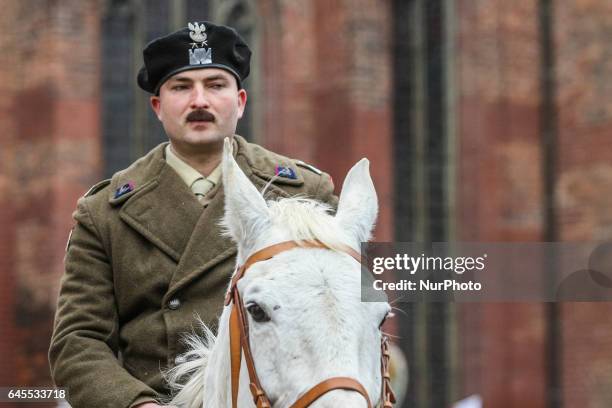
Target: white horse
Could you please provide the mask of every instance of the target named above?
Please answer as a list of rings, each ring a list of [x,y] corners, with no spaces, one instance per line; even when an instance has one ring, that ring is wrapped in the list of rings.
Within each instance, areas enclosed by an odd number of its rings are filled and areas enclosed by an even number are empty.
[[[353,378],[363,385],[374,407],[381,399],[381,324],[391,310],[387,302],[362,302],[360,296],[360,263],[343,252],[322,248],[297,247],[252,265],[237,287],[248,316],[249,340],[256,369],[262,387],[274,408],[289,407],[304,393],[323,380],[338,376]],[[334,249],[350,247],[359,251],[360,243],[370,238],[378,210],[377,197],[369,172],[369,162],[364,158],[350,170],[343,185],[336,215],[332,216],[330,206],[305,198],[290,198],[267,202],[239,168],[232,155],[231,145],[226,138],[223,156],[223,182],[226,196],[224,226],[238,246],[237,265],[242,265],[250,255],[263,248],[286,241],[317,240]],[[169,371],[168,380],[177,393],[169,404],[189,408],[223,408],[232,406],[230,355],[230,315],[234,304],[230,303],[223,309],[216,338],[205,326],[203,337],[191,337],[186,362]],[[367,407],[366,398],[351,390],[333,390],[320,397],[310,407]],[[238,407],[254,407],[243,355],[239,382]]]

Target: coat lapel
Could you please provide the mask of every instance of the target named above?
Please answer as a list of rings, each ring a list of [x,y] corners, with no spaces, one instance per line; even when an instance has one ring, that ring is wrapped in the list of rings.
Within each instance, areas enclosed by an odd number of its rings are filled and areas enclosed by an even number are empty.
[[[224,192],[222,186],[205,210],[176,172],[167,165],[163,156],[164,143],[136,162],[129,168],[113,177],[109,201],[112,206],[121,206],[119,217],[179,264],[172,275],[168,290],[164,298],[164,302],[181,288],[216,265],[236,255],[236,248],[231,239],[223,234],[220,224],[224,211]],[[251,145],[236,135],[238,147],[236,161],[246,175],[260,191],[266,188],[266,200],[289,196],[289,194],[274,184],[267,184],[274,175],[274,165],[283,163],[283,159],[272,156],[256,145]],[[282,179],[277,182],[300,187],[304,182],[298,173],[297,179]],[[126,192],[119,189],[126,185],[133,186],[133,190]]]
[[[176,271],[172,278],[169,289],[165,296],[164,301],[168,299],[182,287],[209,269],[231,257],[235,257],[237,250],[233,241],[224,234],[220,223],[224,213],[225,193],[222,185],[218,193],[201,215],[186,246]],[[237,161],[239,165],[260,192],[268,184],[261,178],[253,172],[247,161],[238,156]],[[279,188],[269,186],[265,199],[274,199],[278,197],[285,197],[290,196]]]
[[[224,210],[224,195],[222,187],[205,210],[202,213],[191,234],[185,237],[188,241],[180,259],[178,266],[172,278],[167,292],[164,301],[187,283],[207,270],[230,257],[235,256],[236,248],[230,238],[223,235],[220,223]]]
[[[178,263],[187,245],[191,234],[202,212],[202,207],[177,174],[162,161],[156,175],[147,181],[145,177],[138,181],[145,184],[137,186],[131,196],[126,198],[119,213],[119,217]],[[122,178],[126,180],[129,176],[129,172]],[[123,197],[119,197],[116,201]]]

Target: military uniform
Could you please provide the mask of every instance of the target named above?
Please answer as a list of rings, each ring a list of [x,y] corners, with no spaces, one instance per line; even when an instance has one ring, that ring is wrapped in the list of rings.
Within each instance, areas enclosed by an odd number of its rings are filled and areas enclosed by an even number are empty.
[[[96,186],[79,201],[74,217],[76,221],[69,244],[50,353],[52,374],[57,386],[68,388],[70,402],[75,407],[129,407],[166,393],[160,370],[175,364],[175,360],[182,351],[181,336],[193,330],[196,314],[207,324],[214,324],[221,312],[225,290],[234,267],[236,247],[220,230],[219,222],[224,212],[224,197],[222,185],[206,206],[202,205],[179,176],[165,161],[163,143],[128,168]],[[273,177],[265,198],[273,199],[301,194],[337,205],[330,177],[303,164],[275,154],[236,136],[236,161],[249,178],[260,191]],[[289,176],[277,177],[279,167],[288,170]]]
[[[219,168],[202,181],[198,173],[161,145],[127,169],[93,187],[79,202],[74,216],[76,223],[69,243],[53,335],[49,355],[53,379],[58,386],[68,388],[69,402],[75,407],[117,408],[130,407],[153,400],[166,391],[160,370],[174,365],[181,351],[181,336],[191,331],[197,314],[208,325],[214,324],[222,308],[224,292],[234,266],[235,245],[220,232],[219,222],[223,214],[224,191],[219,185]],[[225,70],[233,76],[239,89],[249,73],[251,52],[248,46],[234,29],[207,22],[195,22],[171,34],[152,40],[143,50],[144,64],[137,77],[138,86],[151,94],[159,95],[161,86],[174,75],[188,70],[212,68]],[[236,160],[247,176],[260,190],[272,179],[267,198],[276,198],[302,194],[335,204],[330,177],[307,166],[275,154],[235,136]]]

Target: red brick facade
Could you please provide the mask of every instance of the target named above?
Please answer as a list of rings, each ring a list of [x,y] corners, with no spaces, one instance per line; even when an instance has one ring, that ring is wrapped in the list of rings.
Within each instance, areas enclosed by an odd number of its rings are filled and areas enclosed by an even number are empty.
[[[1,153],[2,171],[0,182],[2,236],[0,276],[0,382],[0,386],[49,385],[50,381],[46,356],[60,276],[63,270],[63,256],[76,200],[99,176],[100,155],[99,90],[99,2],[68,1],[64,2],[12,1],[3,4],[1,21],[2,47],[0,66],[0,90],[2,149]]]
[[[5,1],[0,18],[2,52],[0,56],[0,226],[0,385],[49,385],[46,352],[66,240],[76,199],[101,177],[100,24],[106,1]],[[256,135],[259,142],[276,151],[301,158],[333,174],[338,191],[345,173],[360,157],[368,157],[380,200],[381,212],[375,237],[380,241],[394,240],[393,178],[412,176],[393,173],[392,74],[392,2],[368,0],[333,1],[263,1],[258,2],[261,80]],[[544,230],[541,124],[540,31],[537,1],[460,0],[453,9],[455,54],[451,64],[455,80],[454,114],[457,119],[456,220],[458,241],[542,241]],[[560,240],[605,240],[612,236],[612,145],[607,137],[612,129],[612,5],[603,0],[553,1],[554,5],[558,134],[558,170],[555,194]],[[458,306],[457,344],[459,369],[453,379],[458,385],[454,399],[473,393],[481,394],[487,407],[547,407],[547,342],[545,304],[472,304]],[[609,406],[612,402],[612,307],[606,304],[566,304],[560,306],[562,332],[560,357],[563,406]]]
[[[559,29],[555,32],[558,46],[558,66],[560,126],[559,173],[557,189],[557,199],[561,239],[574,241],[585,240],[601,241],[612,239],[612,146],[610,138],[612,127],[612,47],[610,40],[612,31],[612,3],[580,0],[571,2],[559,2],[556,15]],[[563,399],[567,407],[578,406],[610,406],[612,399],[612,305],[605,303],[567,303],[562,305],[563,362],[564,366],[562,379]]]
[[[458,226],[460,241],[540,241],[543,227],[541,156],[539,137],[539,51],[537,3],[532,1],[507,2],[501,1],[463,1],[457,11],[459,32],[456,68],[458,72],[460,140],[459,165],[459,215]],[[545,333],[543,305],[534,304],[467,304],[460,306],[461,322],[459,326],[460,363],[463,367],[462,387],[465,395],[477,393],[483,396],[485,406],[546,408]]]
[[[381,210],[376,236],[381,241],[393,240],[392,229],[391,152],[391,81],[389,23],[389,8],[372,1],[359,1],[359,7],[347,7],[341,2],[318,1],[282,2],[275,8],[272,1],[264,1],[261,9],[263,14],[271,13],[274,18],[265,20],[263,26],[265,116],[264,127],[260,133],[261,142],[274,150],[314,163],[332,175],[338,192],[347,170],[362,157],[368,157],[379,197]],[[371,64],[373,58],[378,64]]]
[[[459,41],[457,60],[460,96],[460,220],[460,239],[476,241],[523,241],[542,240],[544,235],[543,184],[543,148],[540,141],[540,115],[541,93],[538,2],[462,1],[458,9]],[[612,145],[606,137],[612,129],[612,94],[608,79],[612,74],[612,48],[609,43],[612,22],[610,4],[600,1],[554,2],[554,42],[558,119],[556,183],[554,187],[560,241],[606,241],[612,234],[610,193]],[[465,394],[482,392],[486,407],[546,406],[547,369],[546,304],[462,305],[459,338],[464,377],[462,381]],[[612,322],[610,306],[604,303],[560,303],[561,338],[556,339],[560,346],[561,398],[564,406],[608,406],[611,401],[612,372],[609,361],[612,356]]]

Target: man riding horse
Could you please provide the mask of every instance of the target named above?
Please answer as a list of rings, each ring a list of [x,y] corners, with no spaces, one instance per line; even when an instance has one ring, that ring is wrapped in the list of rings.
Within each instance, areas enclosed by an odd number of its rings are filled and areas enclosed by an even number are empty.
[[[75,222],[68,245],[59,301],[49,355],[53,379],[58,387],[67,387],[71,407],[134,407],[145,408],[162,406],[156,402],[168,392],[160,371],[181,363],[181,335],[192,330],[195,313],[210,327],[221,313],[228,281],[234,268],[235,244],[221,232],[219,222],[223,214],[224,196],[220,167],[224,138],[230,137],[236,163],[259,190],[272,181],[266,192],[269,199],[302,195],[335,205],[337,200],[330,177],[311,166],[273,153],[234,134],[246,105],[247,93],[242,85],[249,72],[251,50],[234,29],[206,22],[199,22],[148,43],[143,52],[144,64],[138,75],[138,85],[150,94],[150,105],[162,123],[169,140],[112,177],[93,186],[78,202],[74,216]]]

